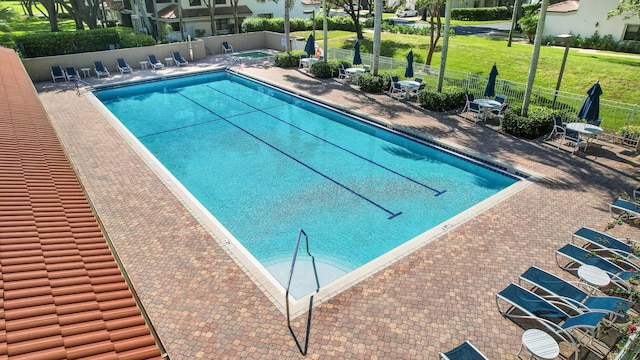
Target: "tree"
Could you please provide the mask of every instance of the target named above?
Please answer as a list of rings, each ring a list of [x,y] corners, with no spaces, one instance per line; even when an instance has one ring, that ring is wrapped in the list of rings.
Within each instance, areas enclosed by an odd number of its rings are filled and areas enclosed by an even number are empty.
[[[56,0],[40,0],[39,2],[43,5],[46,11],[42,11],[39,7],[35,7],[49,20],[51,32],[59,32],[57,17],[58,13],[58,5]]]
[[[287,54],[291,51],[290,34],[290,10],[295,6],[296,0],[284,0],[284,23],[285,39],[286,44],[285,46]],[[234,15],[236,19],[236,30],[238,25],[237,22],[237,17],[236,10],[234,7]],[[268,0],[255,0],[259,3],[263,3]],[[277,3],[278,3],[278,0],[271,0]]]
[[[429,18],[430,32],[429,48],[425,63],[427,66],[431,65],[432,58],[441,35],[442,23],[440,15],[445,5],[445,0],[417,0],[416,5],[421,9],[423,9]]]
[[[533,13],[525,16],[521,18],[518,22],[523,31],[528,37],[530,43],[533,43],[537,31],[537,27],[539,19],[539,15],[537,13]]]
[[[20,0],[20,3],[23,9],[25,15],[29,15],[27,16],[32,17],[35,15],[33,15],[32,4],[33,6],[36,1],[32,0]]]
[[[215,36],[217,35],[217,28],[216,23],[214,18],[215,16],[215,11],[216,9],[215,4],[215,0],[204,0],[205,5],[208,7],[209,11],[210,23],[210,27],[212,35]],[[237,12],[236,10],[237,4],[237,0],[232,0],[232,4],[234,7],[234,16]]]
[[[624,15],[624,19],[629,19],[634,15],[640,18],[640,0],[620,0],[616,7],[607,14],[607,18],[610,18],[616,15]]]
[[[97,28],[97,21],[99,10],[100,0],[70,0],[68,3],[63,0],[59,0],[59,2],[76,20],[76,28],[79,30],[85,28],[81,23],[85,23],[91,30]],[[56,1],[54,0],[45,0],[48,1]],[[81,26],[81,28],[77,27]]]
[[[327,7],[332,8],[342,8],[353,21],[356,29],[357,39],[364,39],[362,32],[362,26],[360,20],[360,6],[359,0],[326,0]]]

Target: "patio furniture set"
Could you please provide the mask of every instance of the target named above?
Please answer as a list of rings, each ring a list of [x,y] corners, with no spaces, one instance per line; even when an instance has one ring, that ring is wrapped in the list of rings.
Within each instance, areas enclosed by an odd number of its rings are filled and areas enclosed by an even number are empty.
[[[399,100],[404,99],[409,99],[413,97],[417,97],[418,93],[422,90],[426,88],[426,84],[421,77],[415,77],[414,80],[399,80],[398,76],[392,76],[390,88],[388,93],[391,97]]]
[[[80,80],[82,75],[73,67],[66,67],[64,70],[60,65],[51,66],[51,74],[53,82],[57,80],[71,81]],[[164,68],[165,65],[157,59],[155,55],[148,55],[148,61],[140,61],[139,63],[142,69],[146,69],[148,64],[154,70],[160,69]],[[93,61],[93,69],[97,78],[104,76],[109,77],[111,73],[109,71],[102,61]],[[178,67],[189,64],[188,63],[179,52],[173,52],[173,57],[165,58],[168,67],[169,66],[174,63]],[[121,74],[127,73],[131,73],[133,69],[129,65],[123,58],[118,58],[116,61],[116,67]],[[88,67],[84,67],[80,69],[83,77],[90,77],[92,68]]]
[[[555,116],[553,130],[546,138],[546,140],[550,140],[557,136],[561,136],[561,139],[557,146],[559,149],[562,144],[567,143],[573,147],[572,154],[576,152],[581,147],[583,147],[585,152],[596,137],[604,131],[601,126],[603,119],[598,119],[594,121],[580,122],[563,123],[561,116]]]
[[[497,95],[492,99],[475,98],[474,94],[468,93],[466,96],[466,100],[465,105],[461,112],[465,118],[469,119],[467,114],[472,113],[474,114],[473,120],[475,124],[479,121],[485,121],[490,118],[496,117],[501,119],[508,106],[506,102],[507,97],[502,95]]]
[[[560,268],[578,276],[578,281],[568,281],[533,265],[519,276],[519,283],[513,282],[496,295],[496,304],[501,315],[510,319],[525,330],[517,357],[525,350],[532,358],[552,360],[560,356],[560,347],[556,340],[567,343],[573,352],[573,356],[563,354],[564,358],[572,357],[577,360],[582,346],[593,352],[600,351],[591,345],[603,327],[611,327],[624,321],[627,313],[635,304],[632,299],[606,295],[603,290],[610,288],[633,289],[637,286],[632,281],[640,269],[640,258],[637,253],[640,242],[629,240],[625,241],[587,227],[583,227],[572,234],[571,241],[556,251],[556,262]],[[473,359],[484,360],[489,359],[468,340],[448,352],[439,354],[445,359]],[[640,219],[640,203],[630,200],[618,199],[610,205],[611,216]]]

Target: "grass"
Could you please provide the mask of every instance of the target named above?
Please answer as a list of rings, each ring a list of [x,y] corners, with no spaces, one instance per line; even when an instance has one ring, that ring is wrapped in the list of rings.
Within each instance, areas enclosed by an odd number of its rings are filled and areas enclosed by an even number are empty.
[[[19,16],[16,18],[9,21],[8,22],[12,30],[11,33],[15,35],[21,35],[29,33],[46,32],[50,32],[51,28],[48,20],[37,10],[33,7],[34,17],[30,18],[24,14],[24,11],[19,1],[0,1],[0,9],[8,7],[13,8]],[[58,26],[60,31],[75,31],[75,22],[72,20],[62,20],[58,19]]]
[[[604,93],[601,98],[633,104],[637,103],[640,96],[640,89],[636,85],[637,74],[640,69],[640,56],[606,52],[591,52],[580,49],[570,49],[567,60],[560,90],[583,95],[599,79]],[[491,39],[474,36],[455,36],[450,38],[447,62],[447,69],[487,75],[495,62],[499,72],[498,78],[526,84],[533,48],[531,44],[513,43],[511,48],[506,46],[506,40]],[[428,49],[428,38],[420,35],[393,34],[383,33],[382,38],[382,46],[381,55],[405,61],[408,50],[413,49],[415,63],[424,63]],[[534,85],[552,89],[555,88],[565,48],[555,47],[541,47]],[[353,49],[354,32],[332,32],[329,35],[328,46],[336,48]],[[372,53],[373,35],[368,33],[365,40],[361,41],[361,52]],[[440,47],[433,56],[432,66],[438,66],[440,62]],[[317,32],[320,40],[323,32]]]

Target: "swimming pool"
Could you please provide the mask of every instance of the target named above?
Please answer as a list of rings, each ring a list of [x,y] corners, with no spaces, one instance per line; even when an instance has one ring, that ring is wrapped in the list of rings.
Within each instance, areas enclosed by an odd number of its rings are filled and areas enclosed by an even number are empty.
[[[233,74],[217,72],[102,90],[95,95],[157,159],[233,236],[281,285],[285,286],[299,228],[309,234],[311,250],[316,259],[321,286],[325,286],[437,226],[445,229],[447,220],[519,182],[519,178],[430,144],[424,144],[309,101]],[[295,281],[291,293],[299,299],[316,288],[306,273]],[[302,273],[311,266],[309,259],[300,258]]]

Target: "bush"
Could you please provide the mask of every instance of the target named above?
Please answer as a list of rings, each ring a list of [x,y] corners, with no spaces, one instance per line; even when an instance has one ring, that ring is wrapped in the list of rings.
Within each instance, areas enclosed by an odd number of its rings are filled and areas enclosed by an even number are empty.
[[[9,48],[17,49],[16,44],[13,37],[11,33],[6,33],[0,32],[0,46],[3,46]]]
[[[537,27],[539,16],[538,14],[530,14],[521,18],[518,22],[518,24],[521,28],[523,32],[528,36],[529,42],[533,42],[537,31]]]
[[[640,126],[631,126],[627,129],[626,125],[617,131],[617,134],[625,138],[629,138],[636,139],[640,138]]]
[[[310,68],[310,73],[315,76],[319,78],[331,78],[333,77],[332,70],[332,65],[327,62],[322,61],[318,61],[318,62],[312,64]]]
[[[499,20],[510,20],[512,16],[511,11],[505,6],[498,7],[478,8],[455,8],[451,10],[451,18],[455,20],[476,21]]]
[[[139,33],[136,35],[131,28],[116,27],[117,28],[101,28],[83,31],[44,33],[35,33],[16,36],[15,41],[21,48],[24,52],[24,57],[38,57],[109,50],[109,45],[115,45],[122,48],[152,45],[155,45],[155,41],[151,36]]]
[[[274,59],[276,66],[283,68],[288,68],[299,67],[300,55],[306,55],[306,52],[303,50],[293,50],[289,53],[283,52],[275,54]]]
[[[244,32],[270,31],[280,33],[284,33],[284,18],[272,18],[268,19],[264,18],[249,18],[244,20],[241,27],[241,31]],[[336,16],[327,18],[327,30],[341,30],[355,32],[355,26],[350,16]],[[290,21],[290,31],[299,31],[312,30],[313,26],[313,21],[309,19],[292,18]],[[316,28],[322,28],[323,17],[322,15],[315,18],[316,24]]]
[[[553,116],[560,115],[559,111],[550,108],[539,106],[531,106],[528,112],[528,116],[524,117],[520,115],[520,109],[513,109],[505,113],[502,122],[502,129],[507,133],[528,139],[533,139],[549,133],[553,127]]]
[[[387,89],[389,85],[385,88],[385,78],[389,80],[389,76],[379,75],[373,75],[370,73],[365,73],[357,77],[357,84],[362,91],[369,93],[379,93]]]
[[[454,86],[447,86],[443,88],[441,93],[439,93],[434,90],[430,90],[426,89],[419,92],[418,95],[418,101],[423,108],[434,111],[442,112],[452,110],[464,106],[466,99],[465,95],[467,91],[463,88]]]

